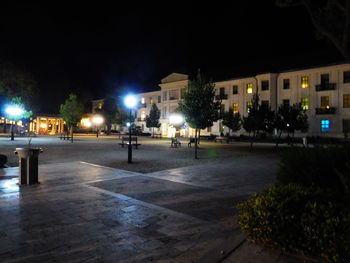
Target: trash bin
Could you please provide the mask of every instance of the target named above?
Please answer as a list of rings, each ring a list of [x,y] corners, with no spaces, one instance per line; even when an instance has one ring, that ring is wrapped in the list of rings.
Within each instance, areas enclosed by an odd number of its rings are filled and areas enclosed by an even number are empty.
[[[43,152],[44,151],[40,148],[16,148],[15,154],[18,154],[19,158],[20,178],[19,182],[21,185],[30,184],[37,184],[38,182],[38,159],[39,153]]]

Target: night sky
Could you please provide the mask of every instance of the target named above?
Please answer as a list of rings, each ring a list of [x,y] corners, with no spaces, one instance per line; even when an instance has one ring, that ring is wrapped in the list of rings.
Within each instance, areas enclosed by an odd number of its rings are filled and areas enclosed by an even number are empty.
[[[227,1],[213,1],[209,4],[177,1],[113,1],[113,4],[106,1],[68,1],[46,1],[41,3],[37,1],[2,1],[0,20],[0,59],[13,62],[33,74],[41,91],[41,112],[50,113],[58,112],[59,106],[70,92],[75,92],[83,100],[102,98],[108,94],[119,94],[126,90],[131,90],[135,92],[156,90],[161,78],[172,72],[194,74],[198,68],[207,76],[217,80],[279,70],[338,62],[343,61],[340,55],[328,40],[316,40],[314,28],[304,8],[277,8],[273,1],[239,1],[242,3],[219,3]]]

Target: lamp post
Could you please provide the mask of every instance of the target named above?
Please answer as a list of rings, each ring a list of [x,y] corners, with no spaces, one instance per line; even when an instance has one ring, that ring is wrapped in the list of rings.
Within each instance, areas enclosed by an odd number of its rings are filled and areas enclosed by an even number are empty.
[[[92,122],[96,125],[96,136],[98,139],[99,134],[99,130],[98,128],[104,121],[103,117],[102,117],[98,115],[97,115],[92,118]]]
[[[128,163],[132,163],[132,153],[131,136],[131,126],[132,110],[137,104],[137,100],[136,96],[132,95],[128,95],[124,98],[124,102],[125,106],[129,109],[129,136],[128,153]]]
[[[13,104],[6,107],[5,111],[7,115],[8,115],[10,120],[12,121],[11,126],[11,141],[15,140],[14,139],[14,128],[13,123],[14,125],[15,120],[19,120],[21,118],[25,111],[24,109],[17,105]]]

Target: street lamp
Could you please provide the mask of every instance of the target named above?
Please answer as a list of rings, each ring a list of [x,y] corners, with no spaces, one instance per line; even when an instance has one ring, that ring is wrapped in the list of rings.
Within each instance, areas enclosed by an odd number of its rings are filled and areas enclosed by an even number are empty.
[[[173,114],[169,116],[169,122],[175,129],[176,131],[176,127],[178,127],[182,125],[184,121],[184,119],[182,115],[178,114]]]
[[[132,161],[132,153],[131,136],[131,126],[132,110],[137,104],[137,97],[133,95],[128,95],[124,98],[124,102],[125,106],[129,109],[129,123],[130,121],[129,130],[129,136],[128,153],[128,163],[131,163]]]
[[[96,126],[96,137],[98,138],[99,133],[99,129],[98,128],[104,121],[103,117],[96,115],[98,116],[94,116],[92,119],[92,121]]]
[[[12,120],[11,127],[11,139],[13,142],[14,138],[14,129],[13,122],[16,120],[22,119],[21,118],[25,111],[24,109],[17,105],[13,104],[14,105],[8,105],[5,110],[6,114],[8,115],[10,120]]]

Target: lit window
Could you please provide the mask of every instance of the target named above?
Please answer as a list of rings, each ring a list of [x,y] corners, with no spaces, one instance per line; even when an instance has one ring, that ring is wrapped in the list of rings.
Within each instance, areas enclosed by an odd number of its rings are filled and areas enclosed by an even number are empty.
[[[253,93],[253,84],[252,83],[248,83],[247,86],[247,93],[249,94]]]
[[[141,121],[145,120],[146,114],[145,116],[145,111],[142,111],[141,114]]]
[[[301,76],[301,87],[304,88],[308,88],[309,86],[309,78],[307,76],[303,76],[302,78]]]
[[[329,107],[330,101],[329,96],[321,96],[321,108],[324,108],[322,109],[327,108],[327,110],[330,106]]]
[[[234,103],[233,106],[233,113],[238,113],[239,112],[238,109],[238,103]]]
[[[252,101],[248,101],[247,104],[247,111],[249,114],[250,108],[251,108],[253,104],[252,105]]]
[[[145,98],[142,98],[141,101],[142,104],[145,104]]]
[[[102,103],[99,103],[98,108],[98,109],[102,109],[102,105],[103,107]]]
[[[149,98],[150,104],[151,104],[155,103],[154,102],[152,97]]]
[[[343,107],[346,108],[350,108],[350,94],[344,94],[343,97]]]
[[[301,98],[301,105],[303,110],[308,110],[309,108],[309,100],[306,96],[305,98]]]
[[[321,131],[322,133],[326,133],[329,132],[330,126],[330,120],[321,120]]]

